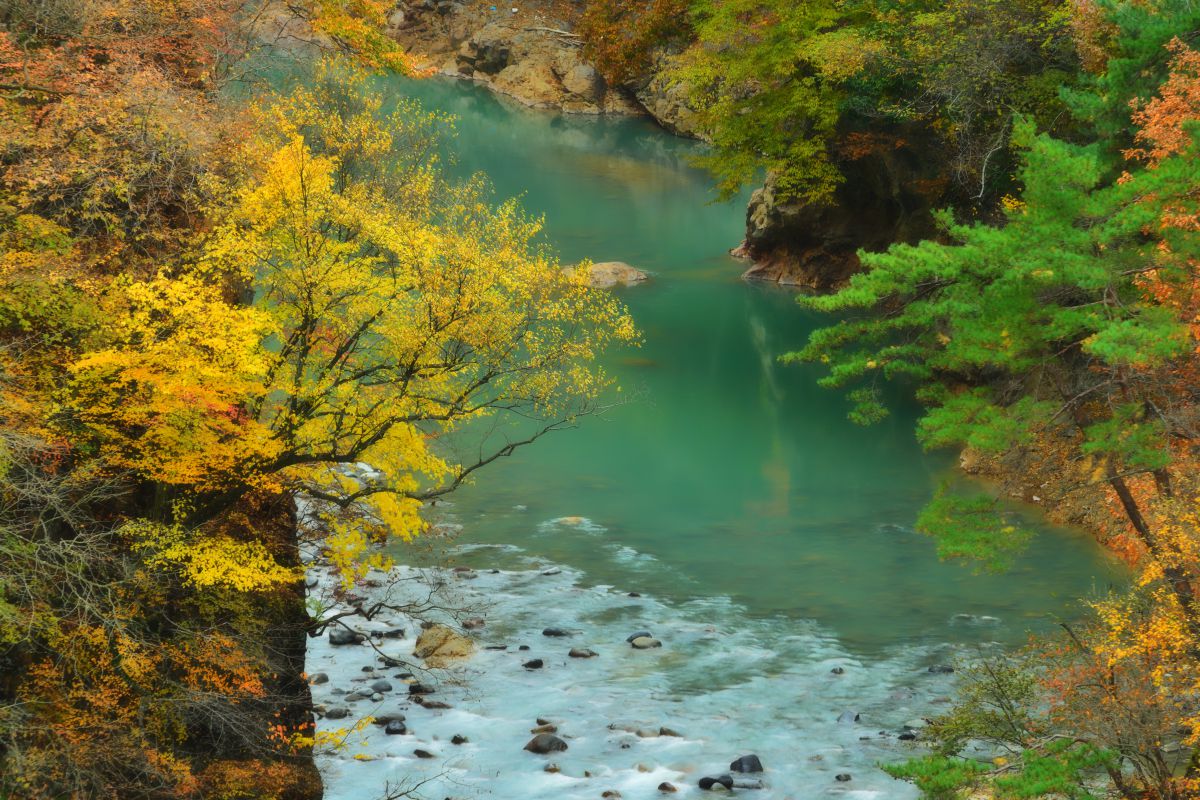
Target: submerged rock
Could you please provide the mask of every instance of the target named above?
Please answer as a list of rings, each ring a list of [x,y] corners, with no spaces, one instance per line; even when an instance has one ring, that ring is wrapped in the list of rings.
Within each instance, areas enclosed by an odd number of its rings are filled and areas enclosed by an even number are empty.
[[[572,648],[567,655],[572,658],[592,658],[597,656],[598,654],[592,650],[587,648]]]
[[[413,699],[417,704],[428,710],[433,710],[448,709],[451,707],[448,704],[440,701],[433,700],[429,700],[422,696],[416,696]]]
[[[745,780],[734,780],[734,788],[753,790],[760,790],[765,788],[763,782],[760,780]]]
[[[453,745],[462,745],[467,743],[470,741],[467,737],[460,734],[455,734],[450,740]]]
[[[310,676],[308,681],[310,685],[320,685],[328,682],[329,678],[327,674],[323,672],[319,672]]]
[[[841,773],[835,776],[835,780],[839,782],[848,782],[852,780],[852,776],[848,773]]]
[[[624,262],[610,261],[579,265],[566,267],[563,271],[569,275],[574,275],[576,271],[582,268],[586,273],[586,281],[591,288],[608,289],[620,286],[632,286],[650,279],[648,274]]]
[[[554,627],[549,627],[542,630],[542,635],[548,637],[568,637],[572,635],[572,633],[565,629]]]
[[[567,750],[568,746],[566,742],[560,738],[552,734],[546,733],[536,734],[523,748],[527,751],[537,754],[547,754],[553,752],[558,752]]]
[[[634,649],[650,649],[663,647],[661,641],[647,636],[641,636],[633,639],[630,643]]]
[[[418,758],[425,759],[429,759],[436,758],[434,754],[426,750],[422,749],[415,749],[412,753]]]
[[[746,773],[756,773],[763,772],[763,766],[758,756],[753,754],[741,756],[730,764],[730,769],[733,772]]]
[[[674,785],[668,782],[663,782],[657,787],[659,792],[666,793],[676,793],[678,790]]]
[[[528,670],[541,669],[544,665],[544,661],[541,659],[533,659],[522,664],[523,667]]]
[[[379,693],[389,692],[393,690],[393,687],[391,683],[385,680],[378,680],[370,684],[370,687],[374,692]]]
[[[408,731],[405,722],[401,720],[392,720],[387,723],[384,731],[386,735],[405,735]]]
[[[349,709],[342,706],[335,706],[327,709],[324,715],[326,719],[334,720],[343,719],[349,716]]]
[[[837,719],[838,723],[845,724],[853,724],[860,721],[860,715],[856,712],[847,710],[841,713]]]

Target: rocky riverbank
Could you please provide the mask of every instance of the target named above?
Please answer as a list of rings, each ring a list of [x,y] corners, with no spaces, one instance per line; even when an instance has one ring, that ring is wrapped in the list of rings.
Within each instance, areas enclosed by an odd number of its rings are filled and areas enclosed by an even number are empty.
[[[581,114],[649,115],[675,135],[698,136],[693,112],[686,104],[683,90],[663,77],[670,58],[664,53],[651,73],[627,85],[610,85],[583,53],[583,42],[574,29],[580,7],[574,4],[537,0],[512,5],[448,0],[423,0],[400,3],[389,17],[389,33],[410,52],[418,56],[427,70],[446,76],[476,81],[529,107]]]
[[[481,566],[513,560],[514,548],[466,548],[455,551],[473,566],[376,572],[350,592],[342,595],[319,558],[309,566],[310,602],[325,606],[327,616],[354,605],[380,609],[371,621],[347,617],[310,642],[307,665],[321,734],[344,743],[317,753],[329,800],[370,800],[391,789],[423,783],[428,796],[555,798],[698,796],[726,788],[763,789],[763,798],[795,795],[912,798],[910,786],[893,782],[873,765],[911,754],[924,716],[941,707],[953,681],[946,646],[910,648],[876,660],[856,657],[812,624],[749,619],[730,601],[711,597],[680,606],[614,587],[586,585],[584,574],[541,561],[520,569]],[[596,527],[586,519],[545,522],[581,536]]]

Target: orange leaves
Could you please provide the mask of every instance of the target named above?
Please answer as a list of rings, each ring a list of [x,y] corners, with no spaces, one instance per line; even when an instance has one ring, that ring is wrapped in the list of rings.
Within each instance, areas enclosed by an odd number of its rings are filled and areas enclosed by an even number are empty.
[[[192,639],[166,645],[163,649],[165,657],[171,662],[180,682],[189,690],[220,694],[232,702],[264,697],[265,687],[260,672],[261,664],[246,653],[230,636],[217,632],[209,632]]]
[[[218,760],[210,764],[197,776],[202,796],[214,800],[241,800],[252,797],[256,800],[281,800],[285,798],[319,796],[319,777],[315,774],[315,770],[296,763],[282,763],[256,759],[242,761]]]
[[[589,57],[594,60],[607,79],[619,83],[634,79],[647,70],[656,49],[673,37],[685,35],[689,29],[687,0],[652,0],[648,2],[633,0],[593,0],[588,3],[579,25]]]
[[[1073,0],[1070,18],[1074,42],[1084,69],[1092,73],[1102,72],[1108,60],[1110,41],[1118,29],[1108,20],[1104,7],[1095,0]]]
[[[837,148],[840,155],[849,160],[858,160],[870,156],[901,149],[907,144],[904,138],[893,134],[867,131],[848,133],[839,140]]]
[[[1191,136],[1185,127],[1186,123],[1200,120],[1200,53],[1190,48],[1179,39],[1175,39],[1167,45],[1173,55],[1170,75],[1159,91],[1159,95],[1143,106],[1134,100],[1133,122],[1139,127],[1134,137],[1140,146],[1126,152],[1126,157],[1144,160],[1153,166],[1170,156],[1183,153],[1191,144]]]

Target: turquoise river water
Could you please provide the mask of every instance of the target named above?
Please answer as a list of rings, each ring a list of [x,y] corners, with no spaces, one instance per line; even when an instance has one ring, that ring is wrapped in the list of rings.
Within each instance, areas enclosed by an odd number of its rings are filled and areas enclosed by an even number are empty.
[[[741,238],[746,197],[713,205],[708,176],[688,165],[696,145],[667,135],[647,120],[577,118],[515,108],[472,84],[437,81],[402,84],[404,92],[459,118],[453,171],[464,176],[481,170],[490,176],[500,197],[522,196],[526,209],[546,216],[546,236],[567,264],[583,258],[626,261],[653,273],[652,283],[621,292],[646,339],[642,348],[613,357],[610,365],[629,402],[497,465],[454,499],[468,541],[512,543],[547,559],[583,568],[592,579],[679,598],[717,594],[732,597],[754,614],[812,619],[827,625],[853,646],[874,647],[921,637],[946,637],[945,620],[957,612],[1001,616],[1013,635],[1070,610],[1078,597],[1105,588],[1115,575],[1112,563],[1083,533],[1047,529],[1008,574],[981,576],[963,565],[938,562],[932,542],[911,531],[918,510],[950,470],[948,456],[924,454],[912,435],[917,408],[898,393],[890,422],[866,429],[848,421],[845,399],[816,385],[819,368],[780,365],[778,356],[801,345],[821,316],[797,307],[793,292],[739,280],[744,264],[726,254]],[[536,524],[563,516],[582,516],[607,529],[602,538],[582,536]],[[655,567],[629,558],[631,551],[655,558]]]
[[[1009,647],[1075,613],[1077,600],[1121,580],[1120,570],[1084,533],[1045,526],[1009,572],[992,576],[937,559],[933,542],[912,530],[916,515],[938,484],[953,474],[950,454],[924,454],[913,436],[917,407],[897,390],[890,421],[867,429],[850,423],[844,398],[816,386],[819,369],[780,365],[778,356],[802,345],[821,317],[798,307],[791,292],[738,279],[744,265],[726,254],[741,238],[746,197],[712,204],[709,178],[688,164],[697,144],[672,137],[645,120],[575,118],[517,108],[466,82],[396,80],[380,86],[458,116],[454,174],[488,173],[501,197],[520,195],[527,210],[546,215],[545,235],[565,262],[623,260],[652,273],[650,283],[620,292],[644,334],[644,346],[609,359],[628,402],[491,466],[435,514],[461,532],[396,552],[401,562],[418,566],[436,557],[479,569],[478,580],[461,582],[460,600],[486,605],[482,642],[511,649],[482,651],[448,712],[407,708],[412,736],[376,738],[362,747],[381,757],[365,763],[340,756],[323,760],[329,798],[367,798],[391,778],[428,779],[427,797],[596,797],[610,788],[630,797],[653,797],[660,780],[676,781],[687,797],[701,775],[720,773],[736,755],[756,751],[767,765],[765,798],[819,797],[910,798],[914,793],[874,767],[912,753],[894,734],[908,721],[943,708],[954,679],[930,674],[927,667],[986,648]],[[545,773],[540,758],[520,751],[535,714],[557,720],[572,749],[555,757],[562,771]],[[359,668],[344,649],[312,650],[309,667],[353,676]],[[681,729],[683,739],[632,738],[606,726],[619,722]],[[631,651],[624,636],[644,626],[665,645],[649,654]],[[601,657],[582,662],[564,657],[568,646],[594,647]],[[545,626],[565,626],[576,633],[570,642],[540,636]],[[412,734],[438,758],[413,759]],[[519,668],[531,654],[546,659],[544,671]],[[455,748],[445,742],[454,732],[469,736],[473,744]],[[860,724],[837,724],[846,708],[862,714]]]

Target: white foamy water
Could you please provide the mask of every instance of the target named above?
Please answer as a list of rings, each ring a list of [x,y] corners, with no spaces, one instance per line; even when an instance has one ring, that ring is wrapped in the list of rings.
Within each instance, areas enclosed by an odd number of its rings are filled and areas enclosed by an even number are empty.
[[[723,775],[738,755],[758,754],[766,773],[735,778],[762,780],[764,789],[738,791],[756,798],[913,798],[917,792],[879,771],[876,765],[920,752],[896,737],[906,723],[944,708],[954,676],[930,673],[927,667],[954,659],[951,646],[905,647],[868,660],[853,656],[818,625],[781,618],[753,619],[728,598],[714,597],[673,604],[648,596],[630,597],[621,587],[586,587],[578,571],[530,559],[530,569],[458,573],[400,567],[357,593],[397,603],[425,600],[486,619],[485,627],[467,632],[479,647],[470,659],[449,670],[384,669],[379,652],[420,667],[411,651],[420,625],[403,613],[351,625],[364,633],[403,626],[406,639],[375,638],[376,645],[330,646],[327,637],[310,641],[307,670],[328,673],[330,682],[313,686],[315,704],[351,708],[350,719],[318,721],[319,730],[336,731],[367,715],[404,713],[409,733],[389,736],[373,724],[347,737],[344,748],[318,757],[328,800],[372,800],[388,787],[420,785],[419,796],[430,798],[598,798],[606,791],[619,791],[623,798],[659,797],[658,784],[670,781],[682,797],[709,795],[697,787],[700,777]],[[541,718],[554,723],[569,749],[545,757],[522,750]],[[394,688],[380,701],[345,702],[334,690],[353,691],[368,677],[388,679]],[[428,709],[410,701],[402,674],[412,671],[449,709]],[[664,644],[660,649],[634,650],[625,639],[637,631],[649,631]],[[320,581],[312,594],[328,596],[329,578],[319,566],[309,572]],[[597,658],[568,658],[571,647],[595,650]],[[547,626],[572,631],[569,637],[544,637]],[[837,721],[846,711],[859,714],[859,723]],[[522,667],[531,658],[545,661],[541,670]],[[647,736],[665,726],[680,736]],[[452,745],[455,734],[469,738],[466,744]],[[618,556],[637,561],[636,550]],[[417,748],[435,757],[417,758]]]

